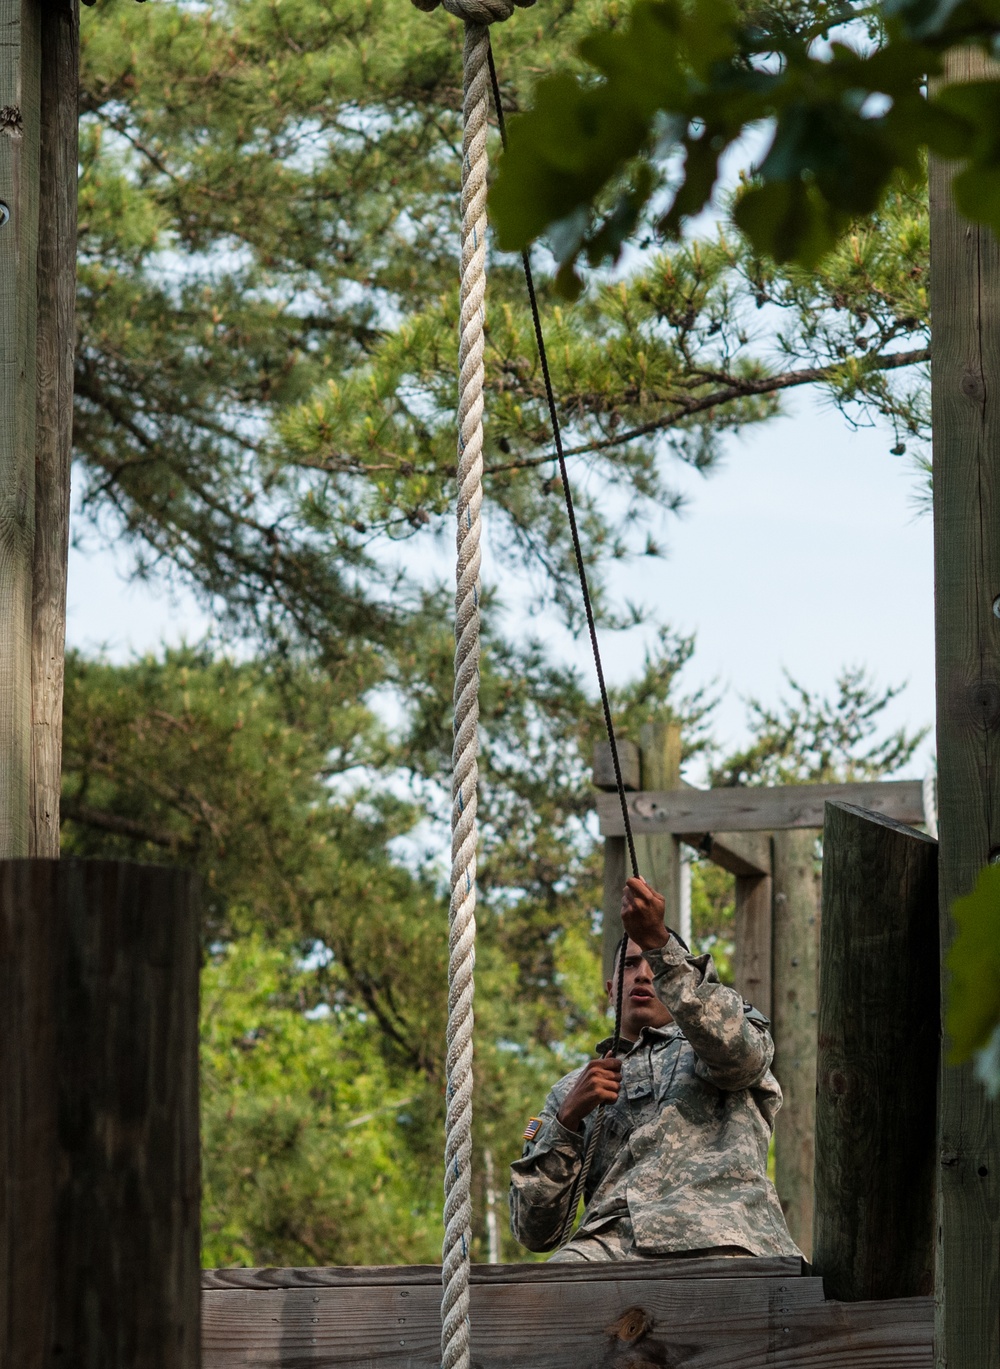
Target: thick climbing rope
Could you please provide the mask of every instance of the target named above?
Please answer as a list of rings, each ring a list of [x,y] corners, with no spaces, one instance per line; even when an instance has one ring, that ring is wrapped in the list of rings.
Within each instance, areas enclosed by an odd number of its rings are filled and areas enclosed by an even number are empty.
[[[509,19],[516,6],[529,7],[535,0],[412,0],[419,9],[430,13],[440,2],[447,11],[465,21],[459,367],[457,545],[451,896],[449,919],[449,994],[446,1066],[447,1087],[441,1360],[442,1369],[470,1369],[469,1281],[471,1237],[471,1160],[473,1017],[477,843],[478,711],[480,636],[479,586],[483,460],[483,411],[486,260],[487,128],[489,84],[492,79],[498,121],[505,144],[503,114],[489,39],[489,24]],[[554,437],[633,871],[639,872],[583,558],[528,256],[522,254]],[[620,959],[614,1049],[619,1048],[625,941]]]
[[[511,17],[515,0],[443,0],[445,10],[465,20],[459,363],[457,553],[456,591],[451,900],[449,918],[449,991],[446,1064],[447,1088],[441,1356],[442,1369],[470,1369],[469,1273],[471,1241],[471,1163],[473,1024],[477,838],[478,710],[480,635],[479,587],[483,456],[484,324],[485,320],[488,76],[489,24]],[[439,0],[413,0],[422,11],[435,9]],[[535,0],[516,0],[526,6]]]

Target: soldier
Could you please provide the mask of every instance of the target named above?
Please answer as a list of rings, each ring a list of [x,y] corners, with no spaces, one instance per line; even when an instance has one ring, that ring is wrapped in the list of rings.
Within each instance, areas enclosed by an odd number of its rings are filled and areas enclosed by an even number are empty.
[[[769,1069],[774,1050],[766,1018],[720,982],[710,955],[691,956],[664,925],[665,900],[640,878],[630,878],[623,893],[622,918],[627,937],[620,1052],[611,1058],[609,1040],[598,1045],[598,1057],[561,1079],[551,1091],[539,1117],[529,1120],[522,1157],[511,1166],[510,1212],[513,1235],[531,1251],[549,1251],[558,1244],[571,1208],[578,1202],[577,1184],[599,1105],[605,1108],[584,1194],[585,1212],[573,1238],[552,1259],[564,1261],[598,1261],[685,1255],[798,1255],[767,1172],[768,1147],[782,1091]],[[612,1006],[617,994],[617,962],[614,979],[605,985]]]

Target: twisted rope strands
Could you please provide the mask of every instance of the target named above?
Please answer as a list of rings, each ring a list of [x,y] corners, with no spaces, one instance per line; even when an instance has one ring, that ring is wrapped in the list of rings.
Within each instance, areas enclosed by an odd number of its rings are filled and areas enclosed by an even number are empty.
[[[469,1276],[471,1229],[471,1158],[474,960],[475,940],[480,623],[479,592],[482,480],[487,161],[488,29],[482,24],[466,20],[464,54],[464,116],[461,251],[456,623],[452,837],[452,890],[450,910],[449,1009],[447,1033],[447,1091],[441,1369],[470,1369]]]

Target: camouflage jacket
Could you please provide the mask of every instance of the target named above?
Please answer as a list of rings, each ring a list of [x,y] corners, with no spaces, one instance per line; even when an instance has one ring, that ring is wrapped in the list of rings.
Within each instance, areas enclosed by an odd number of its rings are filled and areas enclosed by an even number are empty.
[[[664,1028],[644,1028],[637,1043],[622,1043],[622,1088],[617,1102],[605,1109],[601,1133],[584,1193],[586,1208],[576,1236],[607,1229],[624,1214],[630,1215],[637,1254],[653,1256],[721,1246],[741,1247],[755,1255],[799,1253],[790,1236],[774,1189],[767,1177],[768,1146],[782,1091],[769,1069],[774,1050],[766,1018],[745,1006],[738,993],[720,983],[710,955],[689,956],[673,937],[661,950],[647,952],[657,994],[675,1020]],[[546,1100],[538,1128],[511,1169],[510,1209],[512,1234],[531,1251],[548,1251],[557,1244],[596,1115],[591,1113],[578,1134],[563,1127],[556,1115],[580,1071],[574,1071],[558,1081]]]

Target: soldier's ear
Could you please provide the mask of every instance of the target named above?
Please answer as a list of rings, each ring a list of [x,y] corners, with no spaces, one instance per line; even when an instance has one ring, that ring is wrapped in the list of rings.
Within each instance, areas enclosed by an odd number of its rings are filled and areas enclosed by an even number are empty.
[[[608,979],[605,983],[606,993],[610,1002],[612,1000],[613,992],[613,980]]]

